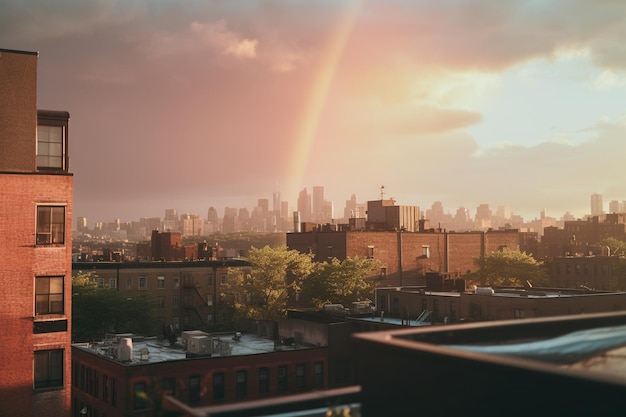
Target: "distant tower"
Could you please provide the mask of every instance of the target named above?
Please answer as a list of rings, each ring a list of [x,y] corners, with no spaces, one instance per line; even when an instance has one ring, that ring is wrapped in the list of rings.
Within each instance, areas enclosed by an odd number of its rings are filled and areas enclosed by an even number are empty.
[[[177,210],[175,209],[166,209],[165,212],[165,220],[168,221],[177,221],[178,219]]]
[[[624,203],[625,202],[621,201],[614,200],[609,203],[609,213],[624,213],[625,209],[624,207]]]
[[[312,220],[311,211],[311,196],[307,193],[307,189],[303,188],[299,194],[297,208],[300,213],[300,217],[302,222],[307,222]]]
[[[278,210],[279,212],[281,208],[280,207],[281,200],[280,199],[281,195],[280,192],[273,192],[272,199],[272,211],[277,212]]]
[[[602,195],[595,193],[591,195],[591,215],[594,216],[598,216],[604,214],[603,207],[602,199]]]
[[[85,217],[78,217],[77,220],[77,229],[79,232],[82,231],[87,230],[87,218]]]
[[[324,221],[324,186],[314,186],[312,190],[312,216],[314,221],[320,223]]]

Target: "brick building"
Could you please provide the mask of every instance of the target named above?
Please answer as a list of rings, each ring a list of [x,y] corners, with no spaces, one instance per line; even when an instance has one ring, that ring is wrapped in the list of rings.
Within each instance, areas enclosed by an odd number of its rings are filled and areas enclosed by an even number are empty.
[[[473,261],[473,257],[481,257],[505,247],[511,250],[520,250],[518,230],[504,230],[480,232],[466,232],[458,233],[434,230],[415,232],[399,231],[339,230],[321,226],[299,233],[288,233],[286,239],[288,248],[297,250],[302,253],[313,253],[315,261],[324,261],[334,257],[340,260],[357,257],[374,259],[380,261],[381,269],[374,272],[370,278],[374,279],[377,286],[424,285],[427,272],[434,271],[455,277],[462,276],[476,269]]]
[[[2,94],[0,105],[0,210],[0,246],[3,262],[0,268],[0,319],[3,326],[3,340],[0,349],[0,394],[1,414],[13,416],[69,415],[71,389],[71,243],[73,178],[68,165],[68,126],[69,116],[68,112],[36,110],[38,53],[0,49],[0,87]]]
[[[605,292],[580,289],[548,288],[481,288],[465,291],[450,291],[434,290],[422,287],[388,287],[376,289],[376,310],[378,315],[384,310],[383,318],[405,318],[411,325],[422,315],[430,323],[450,323],[470,321],[483,321],[504,320],[621,311],[626,310],[626,292]]]
[[[128,297],[146,295],[156,303],[156,318],[161,324],[172,325],[178,330],[205,329],[220,324],[220,305],[219,288],[221,284],[226,282],[228,268],[246,268],[250,265],[244,260],[231,259],[227,260],[176,261],[166,262],[76,262],[72,264],[73,273],[91,273],[98,286],[116,288]]]
[[[132,415],[137,417],[159,415],[162,399],[166,394],[189,406],[199,407],[220,404],[230,404],[326,389],[328,385],[327,345],[310,344],[306,339],[282,344],[273,339],[246,333],[212,334],[197,332],[186,332],[175,346],[153,339],[136,338],[131,335],[118,335],[99,343],[74,345],[72,358],[74,377],[73,389],[73,417],[81,417],[81,410],[89,416],[104,416],[111,417]]]
[[[598,255],[603,254],[603,248],[599,246],[601,241],[607,238],[614,238],[620,241],[626,241],[626,214],[622,213],[615,213],[599,216],[594,216],[584,220],[565,221],[563,229],[555,227],[548,227],[544,229],[544,234],[542,238],[539,253],[539,257],[544,259],[546,258],[581,255],[585,256],[593,254]]]
[[[624,259],[619,257],[611,256],[600,256],[592,255],[590,256],[573,256],[555,257],[545,262],[549,269],[550,277],[552,284],[557,287],[570,288],[578,288],[582,286],[597,290],[609,290],[613,288],[614,270]]]

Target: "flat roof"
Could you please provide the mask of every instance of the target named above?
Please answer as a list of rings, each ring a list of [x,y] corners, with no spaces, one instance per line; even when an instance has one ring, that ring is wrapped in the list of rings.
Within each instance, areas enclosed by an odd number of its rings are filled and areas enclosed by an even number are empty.
[[[291,343],[287,344],[276,343],[272,340],[249,333],[236,332],[216,333],[208,333],[197,331],[188,331],[193,336],[200,336],[207,335],[213,347],[211,354],[195,354],[189,351],[188,346],[184,345],[183,339],[179,337],[173,346],[166,340],[162,340],[155,337],[146,337],[129,334],[117,334],[98,342],[74,343],[73,347],[107,358],[121,364],[129,366],[180,360],[202,357],[207,358],[241,356],[286,351],[310,349],[318,346]],[[113,350],[119,345],[119,341],[127,338],[132,339],[132,360],[119,360]]]
[[[39,53],[37,52],[32,51],[16,50],[10,49],[0,48],[0,53],[4,52],[9,53],[22,54],[29,55],[33,55],[38,56]]]

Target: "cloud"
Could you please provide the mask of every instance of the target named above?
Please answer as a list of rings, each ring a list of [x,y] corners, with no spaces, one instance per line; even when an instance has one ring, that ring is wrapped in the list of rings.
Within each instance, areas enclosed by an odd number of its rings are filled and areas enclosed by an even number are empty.
[[[203,23],[193,22],[190,27],[191,31],[209,45],[218,49],[221,53],[239,58],[256,58],[256,51],[258,40],[245,38],[227,28],[226,22],[223,19],[216,22]]]
[[[537,211],[543,206],[564,212],[578,198],[587,206],[587,191],[624,190],[617,181],[626,126],[610,118],[579,133],[560,121],[552,143],[510,144],[489,149],[481,138],[469,135],[470,127],[491,122],[482,102],[505,93],[498,81],[507,70],[572,54],[585,54],[601,71],[594,84],[596,94],[624,87],[626,2],[577,0],[484,2],[464,0],[445,1],[363,0],[356,3],[353,20],[342,20],[347,2],[321,2],[317,0],[257,2],[244,1],[96,1],[60,0],[55,2],[6,0],[0,6],[0,48],[39,50],[39,103],[41,107],[67,109],[71,114],[71,158],[75,174],[76,214],[102,219],[123,206],[116,216],[139,216],[129,211],[194,199],[207,206],[222,197],[257,196],[295,174],[286,170],[301,129],[320,70],[332,77],[319,119],[311,122],[316,130],[301,184],[324,184],[338,207],[353,191],[364,198],[375,198],[382,182],[396,198],[411,196],[428,205],[434,199],[471,208],[481,202],[508,204],[516,211]],[[512,111],[494,124],[505,142],[519,123],[533,124],[539,108],[530,100],[506,103]],[[597,112],[578,90],[569,103],[558,100],[560,95],[540,90],[536,96],[567,110],[578,100]],[[350,28],[337,62],[330,62],[326,53],[341,28]],[[543,82],[530,66],[521,75],[529,90]]]

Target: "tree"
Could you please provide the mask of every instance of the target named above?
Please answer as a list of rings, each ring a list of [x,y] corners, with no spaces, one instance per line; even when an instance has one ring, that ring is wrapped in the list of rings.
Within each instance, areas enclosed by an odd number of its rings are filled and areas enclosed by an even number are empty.
[[[221,296],[224,307],[224,312],[232,314],[231,320],[236,324],[243,319],[268,320],[274,320],[284,316],[289,295],[297,289],[298,283],[311,273],[313,268],[312,255],[302,254],[296,250],[288,250],[286,246],[274,247],[266,246],[262,248],[251,247],[247,259],[251,266],[248,273],[241,269],[230,269],[227,278],[227,284],[222,286]]]
[[[153,315],[154,303],[146,296],[128,298],[114,288],[99,288],[94,281],[91,273],[84,273],[80,271],[72,278],[72,337],[75,342],[97,340],[102,339],[106,333],[120,333],[131,332],[146,335],[152,335],[157,334],[156,320]]]
[[[356,301],[361,301],[372,299],[374,290],[372,285],[366,279],[370,272],[379,267],[379,262],[373,259],[357,258],[348,258],[342,261],[334,258],[329,262],[325,262],[318,264],[314,271],[301,283],[301,290],[299,296],[299,300],[302,305],[308,306],[321,307],[325,304],[331,303],[340,304],[347,306]]]
[[[539,286],[548,285],[548,275],[544,269],[543,264],[524,252],[513,250],[505,249],[501,251],[493,252],[484,257],[474,257],[474,264],[479,267],[479,270],[469,276],[470,279],[474,279],[479,285],[500,286],[522,286],[528,281],[534,285]]]
[[[608,247],[609,251],[608,256],[626,256],[626,242],[624,242],[612,237],[604,239],[599,243],[602,248]]]

